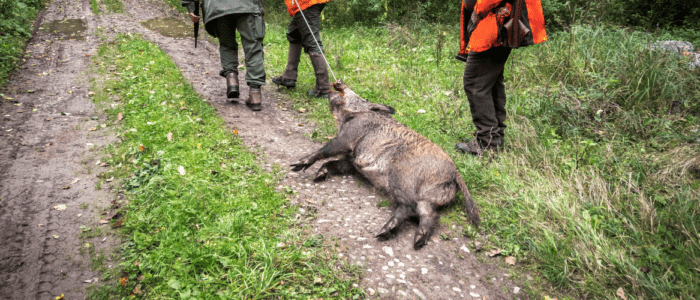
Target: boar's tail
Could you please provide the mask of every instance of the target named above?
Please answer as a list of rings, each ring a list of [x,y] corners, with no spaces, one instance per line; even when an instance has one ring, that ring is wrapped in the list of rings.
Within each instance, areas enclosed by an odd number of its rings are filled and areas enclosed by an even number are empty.
[[[465,212],[472,223],[478,228],[480,221],[479,211],[474,201],[471,196],[465,183],[462,177],[458,174],[456,177],[455,181],[458,187],[461,191],[464,197],[465,201]]]

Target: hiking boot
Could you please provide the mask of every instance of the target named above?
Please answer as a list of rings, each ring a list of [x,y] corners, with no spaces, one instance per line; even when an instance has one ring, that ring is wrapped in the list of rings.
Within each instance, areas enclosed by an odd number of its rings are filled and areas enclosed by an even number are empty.
[[[239,98],[239,91],[238,74],[235,72],[231,72],[226,75],[227,89],[227,98],[231,99],[232,98]]]
[[[296,84],[298,72],[298,66],[300,59],[302,48],[302,44],[290,43],[288,55],[288,61],[284,73],[280,76],[273,77],[272,81],[274,84],[287,87],[288,89],[292,89],[296,87]]]
[[[315,53],[311,52],[309,56],[313,66],[316,79],[316,85],[314,89],[307,91],[307,96],[311,97],[328,99],[331,86],[329,80],[327,65],[322,53]]]
[[[245,101],[246,104],[251,110],[256,111],[260,111],[261,109],[262,96],[261,91],[261,87],[259,86],[255,86],[251,85],[249,88],[249,98]]]

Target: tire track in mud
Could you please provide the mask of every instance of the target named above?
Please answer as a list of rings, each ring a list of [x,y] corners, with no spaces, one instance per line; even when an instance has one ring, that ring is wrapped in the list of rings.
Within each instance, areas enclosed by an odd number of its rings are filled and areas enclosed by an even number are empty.
[[[88,97],[87,71],[90,62],[86,54],[93,54],[96,41],[90,39],[80,40],[62,39],[60,35],[39,29],[54,21],[66,19],[84,19],[89,29],[90,1],[53,0],[37,19],[32,37],[26,47],[27,58],[14,73],[13,80],[2,92],[13,100],[0,104],[0,120],[0,156],[0,240],[4,241],[0,246],[0,299],[51,299],[62,294],[68,299],[85,299],[86,280],[99,277],[99,273],[90,269],[90,254],[83,249],[86,242],[96,245],[98,249],[106,249],[119,241],[107,235],[105,243],[99,242],[104,238],[81,239],[79,226],[97,227],[98,211],[109,203],[110,195],[108,190],[95,190],[96,178],[91,174],[98,153],[96,149],[112,140],[106,130],[89,133],[85,130],[99,123],[90,118],[100,115]],[[57,204],[66,204],[66,211],[53,209]],[[78,177],[80,181],[72,183]]]

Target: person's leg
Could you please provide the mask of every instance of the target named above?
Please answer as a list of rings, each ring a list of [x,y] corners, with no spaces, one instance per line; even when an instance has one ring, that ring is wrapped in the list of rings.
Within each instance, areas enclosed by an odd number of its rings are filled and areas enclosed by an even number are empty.
[[[238,45],[235,34],[237,21],[236,15],[228,15],[216,19],[213,21],[220,45],[219,49],[222,69],[219,74],[225,78],[227,74],[233,72],[237,73],[238,59]]]
[[[256,14],[240,14],[238,17],[237,29],[241,37],[241,41],[244,51],[245,56],[246,74],[245,78],[249,86],[255,85],[260,86],[265,85],[266,76],[264,66],[263,40],[265,35],[265,25],[262,15]]]
[[[502,75],[509,48],[506,54],[505,59],[503,59],[504,51],[498,48],[493,48],[480,53],[469,53],[465,67],[464,78],[464,88],[468,98],[473,121],[476,128],[476,138],[481,147],[494,147],[499,146],[502,141],[499,131],[499,123],[493,90],[498,82]],[[505,93],[503,89],[502,97],[498,93],[498,101],[505,105]]]
[[[492,97],[494,102],[495,114],[498,125],[498,135],[500,136],[500,140],[497,145],[500,148],[503,144],[505,135],[504,135],[506,127],[505,122],[507,116],[505,107],[506,103],[506,97],[504,81],[504,67],[503,67],[492,89]],[[499,47],[498,52],[494,55],[495,63],[505,66],[506,61],[509,56],[511,48]]]
[[[284,86],[288,88],[295,88],[298,74],[298,65],[299,65],[302,48],[302,42],[301,35],[298,29],[298,19],[293,18],[290,22],[286,35],[289,42],[288,59],[285,70],[281,76],[272,77],[272,82],[275,84]]]
[[[246,74],[245,79],[249,87],[249,97],[246,103],[252,110],[260,110],[262,101],[261,86],[265,84],[266,74],[265,75],[264,64],[263,41],[265,34],[265,25],[262,15],[256,14],[241,14],[238,18],[238,22],[237,27],[240,34],[245,56]]]
[[[320,35],[321,19],[321,14],[326,4],[316,4],[303,11],[305,17],[308,25],[304,21],[300,12],[293,17],[298,20],[298,28],[301,35],[304,50],[308,53],[313,66],[316,79],[316,85],[314,89],[307,92],[307,95],[311,97],[320,97],[327,98],[331,87],[328,74],[328,70],[326,62],[323,56],[323,46]]]

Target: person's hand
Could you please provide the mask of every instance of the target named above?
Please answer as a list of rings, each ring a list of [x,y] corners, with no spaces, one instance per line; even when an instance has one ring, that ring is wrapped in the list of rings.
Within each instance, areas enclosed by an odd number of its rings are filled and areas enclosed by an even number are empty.
[[[189,13],[189,17],[190,17],[192,22],[194,23],[198,23],[200,20],[200,16],[198,16],[193,13]]]

